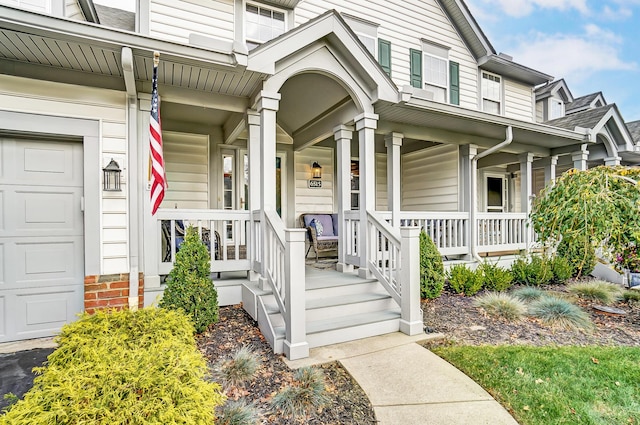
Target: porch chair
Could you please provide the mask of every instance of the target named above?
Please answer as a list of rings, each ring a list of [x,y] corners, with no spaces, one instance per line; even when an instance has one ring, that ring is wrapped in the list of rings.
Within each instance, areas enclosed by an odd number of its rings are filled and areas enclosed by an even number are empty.
[[[336,214],[308,213],[300,216],[300,226],[307,229],[307,235],[309,243],[309,247],[305,255],[307,257],[312,247],[314,248],[317,263],[320,252],[337,251],[338,245],[338,218]]]

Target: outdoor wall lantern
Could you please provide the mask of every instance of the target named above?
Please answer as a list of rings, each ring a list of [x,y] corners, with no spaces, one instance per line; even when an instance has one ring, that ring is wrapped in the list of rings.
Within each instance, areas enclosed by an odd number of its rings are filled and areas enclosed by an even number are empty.
[[[108,165],[103,169],[103,187],[104,191],[121,191],[120,182],[121,169],[116,161],[112,158]]]
[[[312,177],[315,179],[321,179],[322,175],[322,168],[316,160],[312,165],[311,170],[312,168]]]

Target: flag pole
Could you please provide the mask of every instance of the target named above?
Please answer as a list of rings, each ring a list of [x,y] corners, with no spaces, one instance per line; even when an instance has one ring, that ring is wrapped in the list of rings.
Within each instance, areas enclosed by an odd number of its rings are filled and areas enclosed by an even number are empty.
[[[152,159],[151,152],[149,152],[148,161],[148,177],[147,182],[151,182],[152,163]],[[158,51],[154,51],[153,58],[153,65],[154,69],[158,67],[159,63],[160,54]]]

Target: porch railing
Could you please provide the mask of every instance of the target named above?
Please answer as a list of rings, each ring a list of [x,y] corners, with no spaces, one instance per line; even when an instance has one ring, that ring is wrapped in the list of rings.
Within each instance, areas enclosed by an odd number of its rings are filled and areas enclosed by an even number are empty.
[[[419,253],[419,229],[415,227],[394,228],[376,213],[368,212],[367,218],[368,268],[390,295],[401,307],[400,330],[409,335],[414,335],[422,332],[422,314],[420,308]]]
[[[527,249],[528,238],[527,213],[477,213],[476,239],[478,252],[514,251]]]
[[[306,341],[305,306],[305,265],[304,258],[306,229],[285,229],[283,221],[275,211],[265,211],[264,234],[264,250],[262,259],[264,268],[264,277],[274,296],[285,323],[285,331],[284,350],[288,359],[294,359],[308,357],[308,345]]]
[[[433,241],[441,255],[463,255],[468,253],[470,248],[469,235],[469,213],[465,212],[432,212],[410,211],[404,211],[400,212],[400,226],[417,227],[425,231]],[[391,222],[391,212],[385,211],[376,213],[384,218],[387,222]]]
[[[250,228],[251,216],[249,211],[227,210],[198,210],[176,209],[160,209],[155,216],[160,237],[158,248],[160,257],[159,270],[160,275],[169,274],[173,266],[176,254],[179,250],[188,226],[192,226],[196,228],[201,238],[208,248],[211,256],[211,272],[236,271],[248,271],[251,267],[246,247],[250,244]]]

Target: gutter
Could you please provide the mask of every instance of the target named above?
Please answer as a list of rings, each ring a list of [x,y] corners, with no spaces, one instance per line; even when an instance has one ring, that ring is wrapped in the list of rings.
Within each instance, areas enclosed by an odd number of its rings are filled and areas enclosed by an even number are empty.
[[[476,243],[477,235],[475,227],[477,211],[477,164],[479,160],[511,144],[513,140],[513,130],[511,126],[506,127],[506,137],[504,141],[484,151],[472,158],[470,175],[471,179],[471,185],[470,189],[471,195],[470,210],[471,232],[470,238],[471,254],[474,259],[480,263],[483,262],[477,251]]]

